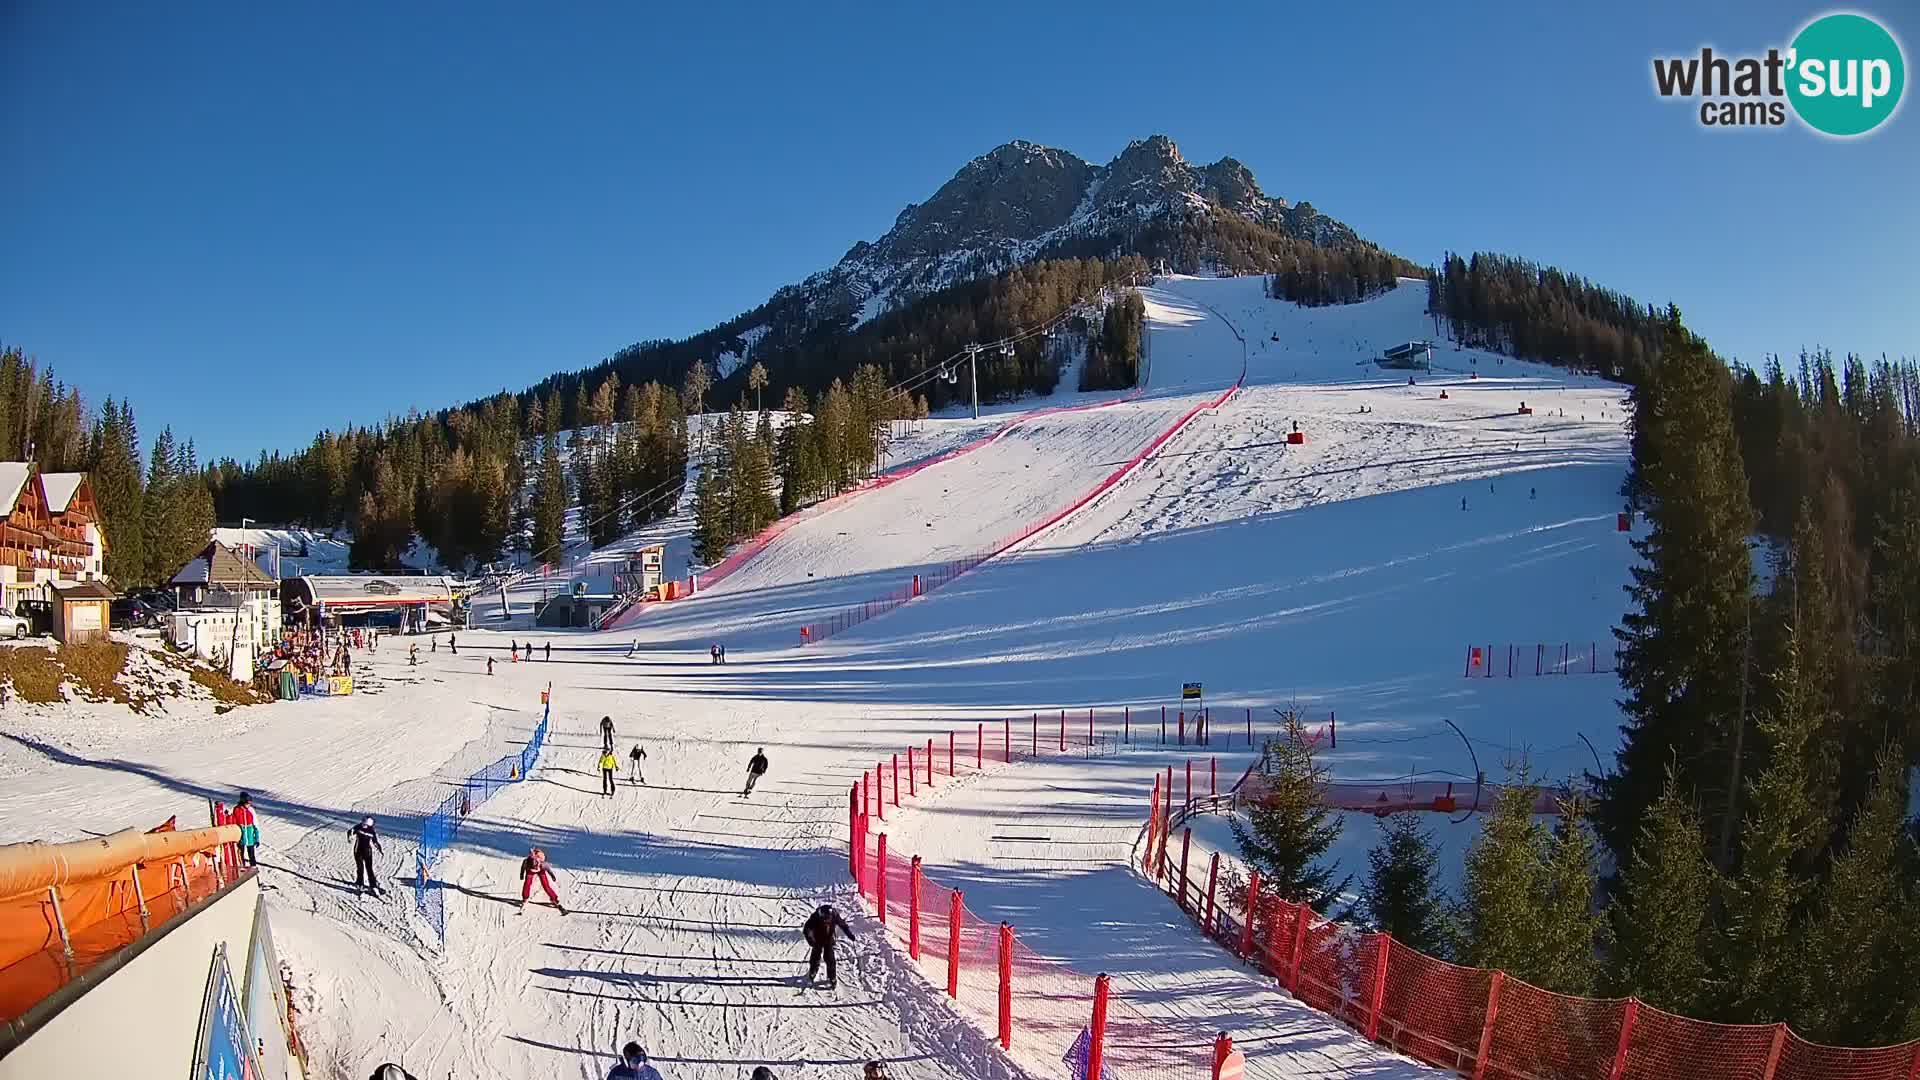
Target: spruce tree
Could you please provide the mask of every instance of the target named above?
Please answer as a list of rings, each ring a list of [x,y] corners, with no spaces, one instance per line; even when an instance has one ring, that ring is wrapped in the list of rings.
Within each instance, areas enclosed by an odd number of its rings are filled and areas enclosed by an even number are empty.
[[[1532,817],[1539,791],[1523,765],[1513,768],[1464,860],[1462,901],[1457,917],[1461,940],[1454,951],[1462,962],[1473,966],[1503,969],[1527,981],[1542,984],[1551,947],[1545,908],[1549,888],[1546,852],[1553,837]]]
[[[731,541],[730,526],[730,501],[725,490],[725,483],[719,475],[719,469],[710,466],[702,468],[696,481],[693,511],[694,521],[694,557],[697,562],[710,566],[722,559]]]
[[[1265,743],[1261,766],[1266,789],[1248,810],[1244,824],[1237,815],[1229,821],[1244,860],[1260,872],[1263,895],[1291,902],[1305,903],[1323,915],[1351,882],[1351,876],[1335,880],[1336,867],[1322,860],[1341,833],[1342,819],[1324,797],[1328,771],[1316,763],[1317,745],[1294,709],[1283,713],[1283,732]]]
[[[544,563],[556,561],[561,557],[566,513],[569,503],[567,484],[560,460],[557,434],[549,433],[542,441],[542,456],[531,516],[532,522],[531,550],[534,561]]]
[[[1446,900],[1438,880],[1438,852],[1431,832],[1422,825],[1418,813],[1402,811],[1379,820],[1380,837],[1368,854],[1369,872],[1360,892],[1361,909],[1370,923],[1406,945],[1431,955],[1443,955],[1447,943]]]
[[[1732,1022],[1768,1023],[1788,1017],[1806,994],[1805,945],[1795,926],[1813,886],[1800,869],[1824,835],[1824,823],[1809,794],[1809,743],[1823,721],[1801,666],[1796,632],[1790,630],[1784,646],[1784,658],[1772,678],[1776,705],[1763,711],[1755,724],[1767,765],[1746,785],[1739,866],[1724,890],[1724,920],[1719,948],[1726,976],[1722,1018]]]
[[[104,403],[96,428],[89,479],[102,517],[101,526],[108,540],[104,567],[107,577],[124,589],[149,583],[145,541],[144,488],[141,479],[137,440],[131,405],[119,406],[110,398]]]
[[[1887,746],[1880,754],[1869,794],[1848,832],[1846,850],[1835,858],[1803,936],[1808,946],[1808,972],[1814,989],[1794,1023],[1809,1039],[1839,1045],[1882,1045],[1920,1036],[1911,1024],[1920,1014],[1920,944],[1908,935],[1917,901],[1904,881],[1914,862],[1913,838],[1905,820],[1905,764],[1897,750]]]
[[[1708,1015],[1719,994],[1710,960],[1713,928],[1710,913],[1721,882],[1707,857],[1698,811],[1671,773],[1661,797],[1650,809],[1611,911],[1615,925],[1612,982],[1616,993],[1638,997],[1666,1011],[1697,1017]]]
[[[1682,783],[1706,798],[1705,823],[1713,835],[1729,817],[1732,800],[1728,784],[1740,716],[1745,626],[1751,591],[1751,563],[1746,541],[1753,523],[1740,456],[1734,442],[1725,368],[1670,310],[1663,351],[1645,386],[1649,394],[1634,412],[1635,466],[1649,533],[1632,542],[1641,559],[1627,590],[1633,605],[1617,631],[1626,720],[1615,772],[1602,778],[1595,822],[1617,865],[1626,865],[1647,807],[1657,800],[1670,762]]]
[[[1541,919],[1542,943],[1532,982],[1561,993],[1585,996],[1593,992],[1599,972],[1596,950],[1607,937],[1606,921],[1595,905],[1596,867],[1596,842],[1587,822],[1587,810],[1580,795],[1568,795],[1559,802],[1559,817],[1544,855]]]

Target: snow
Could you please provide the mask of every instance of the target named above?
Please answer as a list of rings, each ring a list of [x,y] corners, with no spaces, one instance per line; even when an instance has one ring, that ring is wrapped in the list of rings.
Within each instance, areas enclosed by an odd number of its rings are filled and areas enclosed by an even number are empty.
[[[1180,683],[1201,680],[1217,717],[1254,716],[1270,732],[1275,706],[1338,716],[1341,743],[1324,760],[1342,778],[1499,775],[1503,760],[1523,754],[1556,779],[1586,768],[1617,739],[1612,676],[1463,679],[1468,642],[1608,640],[1633,554],[1613,523],[1627,454],[1619,386],[1443,346],[1416,386],[1367,362],[1380,347],[1432,334],[1417,286],[1348,307],[1308,309],[1267,299],[1251,278],[1166,278],[1147,292],[1152,361],[1140,392],[1066,395],[904,426],[888,457],[895,477],[801,517],[718,586],[605,633],[529,631],[532,600],[566,580],[511,582],[506,619],[407,665],[401,641],[356,658],[361,694],[272,704],[150,734],[139,717],[87,714],[85,739],[60,736],[61,707],[35,719],[1,718],[0,839],[58,838],[204,812],[204,799],[254,792],[275,925],[302,986],[319,1075],[361,1075],[390,1057],[422,1076],[603,1076],[616,1040],[639,1038],[668,1077],[738,1077],[765,1062],[783,1078],[836,1077],[877,1055],[901,1078],[1057,1076],[1064,1046],[1028,1038],[1007,1058],[878,932],[845,881],[847,785],[872,761],[961,725],[1049,708],[1177,705]],[[1124,1000],[1185,1040],[1231,1029],[1256,1075],[1433,1076],[1247,975],[1128,867],[1154,773],[1187,753],[1157,747],[1003,767],[888,818],[896,851],[916,852],[982,916],[1014,920],[1025,945],[1087,974],[1110,971]],[[373,813],[389,836],[383,867],[399,872],[423,810],[476,766],[519,748],[551,683],[555,730],[535,775],[480,806],[437,869],[448,911],[445,951],[423,940],[406,891],[382,901],[349,896],[344,828]],[[1245,380],[1216,410],[1202,410],[1123,479],[1058,524],[926,596],[820,644],[798,648],[799,624],[892,591],[952,560],[981,553],[1080,500],[1177,421]],[[837,992],[799,989],[799,921],[822,899],[838,903],[857,930]],[[648,787],[596,794],[597,719],[648,748]],[[549,851],[574,914],[514,909],[517,861],[531,843]],[[647,541],[668,543],[668,570],[681,575],[691,524],[684,500],[675,515],[601,552],[580,553],[582,575]],[[750,800],[737,795],[745,758],[764,745],[774,769]],[[1045,842],[1002,842],[990,824],[1047,826]],[[508,642],[554,646],[551,662],[508,662]],[[1239,745],[1221,756],[1222,786],[1251,760]],[[1364,869],[1363,844],[1341,848],[1347,870]],[[728,644],[727,666],[708,663],[711,642]],[[1446,834],[1452,862],[1465,829]]]

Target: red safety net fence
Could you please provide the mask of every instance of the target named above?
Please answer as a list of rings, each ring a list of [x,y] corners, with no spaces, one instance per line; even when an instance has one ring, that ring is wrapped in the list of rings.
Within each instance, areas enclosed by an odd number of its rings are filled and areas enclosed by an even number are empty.
[[[1154,437],[1070,505],[1018,529],[977,552],[919,573],[891,592],[843,609],[799,628],[798,646],[817,643],[901,606],[919,596],[939,588],[1063,520],[1110,490],[1201,413],[1224,406],[1240,388],[1239,381],[1215,397],[1198,403]],[[1023,418],[1096,408],[1104,408],[1118,402],[1105,402],[1043,411]]]
[[[1381,933],[1372,933],[1323,918],[1304,905],[1260,897],[1257,871],[1234,897],[1215,892],[1219,854],[1209,855],[1207,871],[1192,863],[1188,816],[1231,808],[1230,796],[1173,801],[1164,779],[1155,784],[1140,870],[1172,898],[1218,944],[1270,976],[1301,1001],[1401,1054],[1472,1077],[1496,1080],[1662,1080],[1675,1077],[1732,1080],[1920,1080],[1920,1040],[1888,1047],[1848,1048],[1809,1043],[1783,1023],[1763,1025],[1720,1024],[1678,1016],[1633,999],[1591,999],[1549,992],[1498,971],[1460,966],[1421,953]]]
[[[1033,713],[1021,739],[1013,737],[1014,721],[977,722],[971,731],[956,730],[890,755],[867,770],[849,792],[850,872],[872,914],[935,986],[944,989],[956,1008],[1018,1057],[1036,1066],[1066,1061],[1076,1077],[1098,1075],[1156,1080],[1191,1080],[1213,1076],[1215,1045],[1177,1037],[1109,988],[1107,981],[1025,947],[1016,927],[995,913],[969,907],[962,892],[939,882],[917,854],[888,849],[884,815],[910,805],[916,798],[965,773],[1040,755],[1083,754],[1097,746],[1100,737],[1048,727],[1046,740],[1036,740]]]
[[[1557,675],[1614,673],[1618,671],[1619,649],[1617,642],[1590,641],[1585,643],[1503,643],[1471,644],[1467,645],[1464,675],[1469,678],[1509,678]]]

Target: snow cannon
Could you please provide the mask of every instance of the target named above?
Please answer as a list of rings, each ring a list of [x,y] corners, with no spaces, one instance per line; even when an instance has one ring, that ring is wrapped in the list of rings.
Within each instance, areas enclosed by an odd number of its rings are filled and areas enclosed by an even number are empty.
[[[1439,394],[1439,399],[1444,400],[1448,400],[1449,398],[1448,390],[1442,389]]]
[[[1477,380],[1478,376],[1477,371],[1469,372],[1469,380]]]
[[[1300,431],[1297,421],[1291,423],[1291,429],[1287,436],[1287,443],[1290,445],[1303,445],[1305,441],[1304,433]]]
[[[1517,414],[1525,416],[1529,415],[1533,415],[1534,410],[1523,402],[1520,403]]]
[[[1617,531],[1622,532],[1628,532],[1631,530],[1632,518],[1632,514],[1625,512],[1617,513]]]

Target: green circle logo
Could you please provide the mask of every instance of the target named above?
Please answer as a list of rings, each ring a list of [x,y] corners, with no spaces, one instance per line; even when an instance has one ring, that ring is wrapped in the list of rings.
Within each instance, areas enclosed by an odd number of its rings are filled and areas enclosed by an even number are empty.
[[[1796,113],[1809,126],[1825,134],[1844,137],[1859,135],[1875,129],[1895,112],[1904,88],[1904,59],[1899,44],[1888,31],[1872,19],[1857,14],[1842,13],[1823,16],[1806,25],[1793,40],[1789,56],[1788,97]]]

